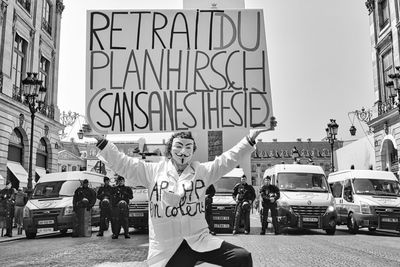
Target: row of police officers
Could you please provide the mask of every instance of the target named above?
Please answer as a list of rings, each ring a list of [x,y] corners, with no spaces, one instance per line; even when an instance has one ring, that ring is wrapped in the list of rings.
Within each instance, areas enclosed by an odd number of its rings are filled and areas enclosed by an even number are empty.
[[[133,193],[131,188],[125,185],[125,181],[124,177],[118,176],[115,187],[110,185],[110,180],[108,177],[104,177],[104,184],[98,190],[97,194],[93,189],[89,188],[87,179],[84,180],[81,187],[76,189],[73,199],[73,207],[76,215],[76,219],[74,222],[74,229],[80,229],[83,223],[85,225],[85,211],[89,213],[96,201],[96,197],[100,202],[100,229],[97,236],[103,236],[103,232],[109,229],[108,228],[109,222],[111,222],[112,239],[117,239],[120,233],[122,227],[124,230],[124,234],[125,238],[130,238],[129,233],[129,200],[133,198]],[[82,236],[79,230],[77,230],[76,236]]]

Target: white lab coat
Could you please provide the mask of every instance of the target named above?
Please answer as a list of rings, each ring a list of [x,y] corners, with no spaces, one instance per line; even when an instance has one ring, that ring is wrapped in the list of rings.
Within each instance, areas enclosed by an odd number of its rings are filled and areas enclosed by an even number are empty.
[[[109,142],[103,150],[99,152],[98,157],[102,160],[114,171],[125,178],[129,184],[143,185],[148,188],[149,204],[149,250],[147,263],[151,266],[165,266],[184,239],[194,251],[203,252],[217,249],[222,245],[222,240],[209,234],[208,226],[205,219],[204,210],[205,192],[207,187],[234,168],[243,157],[249,156],[254,149],[244,137],[238,144],[218,157],[213,161],[203,163],[193,162],[179,176],[170,159],[157,163],[149,163],[127,156],[119,151],[115,145]]]

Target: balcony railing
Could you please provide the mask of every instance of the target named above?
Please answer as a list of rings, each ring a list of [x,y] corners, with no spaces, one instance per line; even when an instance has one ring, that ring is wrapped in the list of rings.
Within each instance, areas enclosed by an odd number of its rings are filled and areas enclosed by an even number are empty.
[[[16,86],[17,85],[13,85],[12,95],[12,99],[16,100],[17,101],[22,103],[22,93],[21,88]]]
[[[382,100],[377,103],[378,112],[378,116],[382,115],[389,112],[394,109],[397,108],[397,102],[394,97],[387,99],[382,101]]]
[[[49,118],[54,120],[54,117],[55,109],[54,105],[50,105],[46,103],[45,103],[40,111],[40,113],[44,115]]]
[[[45,116],[49,118],[54,120],[55,111],[55,107],[54,105],[50,105],[46,103],[42,106],[42,107],[39,112]],[[28,105],[23,101],[22,96],[22,92],[20,88],[14,85],[13,84],[12,99],[13,99],[25,105]]]

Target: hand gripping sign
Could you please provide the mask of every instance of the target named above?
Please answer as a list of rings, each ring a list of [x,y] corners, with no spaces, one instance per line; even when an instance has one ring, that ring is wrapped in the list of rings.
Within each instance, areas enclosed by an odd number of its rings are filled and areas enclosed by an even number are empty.
[[[87,12],[86,83],[86,113],[88,121],[94,131],[101,134],[176,131],[197,129],[216,130],[227,128],[243,128],[268,127],[272,113],[271,96],[263,14],[262,10],[191,10],[93,10]]]

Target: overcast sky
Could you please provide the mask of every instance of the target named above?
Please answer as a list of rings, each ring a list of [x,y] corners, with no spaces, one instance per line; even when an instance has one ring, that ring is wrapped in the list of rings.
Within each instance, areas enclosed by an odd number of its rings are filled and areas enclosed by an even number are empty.
[[[348,113],[363,108],[372,108],[375,99],[373,89],[371,54],[369,35],[368,13],[363,0],[245,0],[246,8],[260,8],[264,10],[273,110],[278,122],[275,132],[261,136],[265,142],[276,138],[280,141],[293,141],[297,138],[319,140],[325,137],[325,129],[330,119],[336,119],[339,126],[339,139],[345,140],[365,137],[362,127],[367,130],[366,124],[360,124],[358,120],[353,120],[358,132],[355,137],[350,137],[349,130],[353,116],[348,117]],[[58,104],[61,111],[73,111],[85,115],[85,65],[86,9],[182,9],[182,0],[64,0],[65,9],[62,16],[59,78],[59,95]]]

